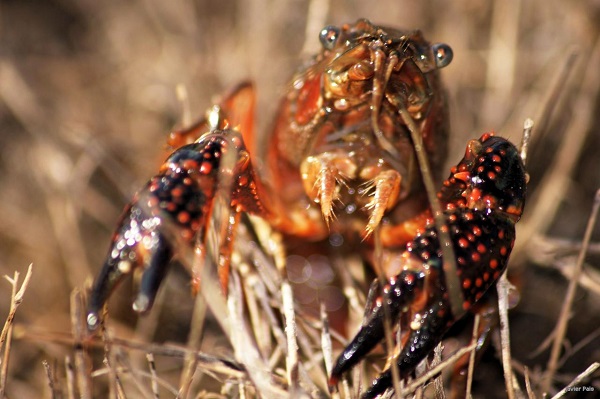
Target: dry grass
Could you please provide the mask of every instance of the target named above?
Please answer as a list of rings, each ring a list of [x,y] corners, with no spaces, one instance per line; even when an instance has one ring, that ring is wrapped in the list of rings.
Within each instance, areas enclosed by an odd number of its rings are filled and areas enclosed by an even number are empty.
[[[116,219],[129,196],[152,174],[163,156],[165,133],[180,122],[202,114],[217,93],[243,79],[254,79],[259,90],[258,126],[264,131],[290,75],[317,43],[315,32],[324,24],[350,22],[362,16],[384,25],[422,29],[430,40],[450,43],[456,58],[442,73],[450,93],[453,132],[449,163],[459,160],[466,140],[492,129],[518,143],[525,117],[536,120],[528,161],[531,178],[526,214],[518,228],[518,241],[509,271],[522,296],[519,305],[510,311],[510,334],[516,395],[540,395],[554,330],[571,279],[600,178],[600,124],[598,98],[600,83],[600,5],[594,0],[471,1],[311,1],[220,1],[63,1],[8,1],[0,3],[0,236],[0,275],[24,274],[30,262],[35,266],[22,302],[3,339],[1,388],[8,398],[141,397],[174,397],[182,386],[190,397],[253,397],[257,389],[267,397],[285,392],[326,398],[326,366],[344,338],[331,327],[339,325],[337,312],[309,313],[293,302],[279,271],[276,249],[257,251],[249,238],[240,245],[235,289],[227,302],[209,288],[196,302],[188,294],[185,268],[173,267],[152,313],[139,320],[130,310],[131,291],[124,285],[111,302],[108,326],[100,338],[91,342],[83,332],[79,295],[99,267]],[[591,365],[600,358],[600,298],[599,248],[600,230],[595,227],[570,310],[563,318],[570,316],[550,391],[554,395],[587,369],[587,377],[573,386],[600,388],[600,373]],[[473,397],[506,397],[499,352],[492,347],[474,368]],[[349,331],[360,319],[366,286],[354,284],[356,277],[333,265],[349,305]],[[9,282],[0,281],[0,315],[10,317],[15,302]],[[468,334],[447,340],[444,356],[469,342]],[[341,397],[352,397],[358,384],[340,384]],[[188,108],[182,106],[176,88],[185,87]],[[351,375],[356,381],[365,380],[365,368]]]

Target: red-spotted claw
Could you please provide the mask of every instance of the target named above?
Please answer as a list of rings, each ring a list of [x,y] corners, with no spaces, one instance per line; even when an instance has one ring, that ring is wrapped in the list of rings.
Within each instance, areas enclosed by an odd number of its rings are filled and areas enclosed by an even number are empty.
[[[462,294],[461,314],[452,314],[442,263],[442,255],[437,231],[433,222],[428,223],[424,231],[418,234],[402,249],[385,251],[383,258],[389,270],[400,270],[397,274],[387,280],[382,286],[375,284],[373,299],[366,307],[370,310],[362,327],[336,361],[329,383],[331,388],[335,386],[344,372],[348,371],[384,338],[384,301],[387,305],[392,325],[397,325],[401,318],[410,322],[401,326],[402,340],[396,360],[401,378],[410,376],[418,364],[433,351],[451,325],[471,308],[497,280],[505,269],[515,238],[515,223],[519,220],[524,206],[526,189],[526,173],[517,149],[508,140],[485,133],[479,140],[472,140],[467,147],[465,157],[457,166],[453,167],[438,196],[445,210],[446,225],[456,258],[456,266]],[[392,376],[389,368],[380,375],[362,397],[373,398],[392,387]]]
[[[113,290],[124,278],[138,268],[143,271],[139,292],[133,306],[136,312],[145,312],[151,308],[158,289],[173,255],[176,241],[180,240],[192,245],[196,243],[201,247],[205,242],[207,221],[210,216],[219,180],[225,169],[235,178],[230,204],[237,214],[241,211],[255,212],[261,208],[254,183],[254,173],[240,135],[235,131],[224,130],[205,134],[197,142],[182,146],[170,155],[158,172],[134,198],[125,209],[113,238],[103,267],[93,284],[88,303],[87,324],[91,330],[96,329],[100,321],[99,313]],[[227,151],[235,151],[234,165],[221,165]],[[225,291],[227,270],[219,271]],[[165,228],[178,236],[167,239]],[[227,259],[220,265],[228,267]],[[225,237],[225,242],[231,242],[230,237]]]

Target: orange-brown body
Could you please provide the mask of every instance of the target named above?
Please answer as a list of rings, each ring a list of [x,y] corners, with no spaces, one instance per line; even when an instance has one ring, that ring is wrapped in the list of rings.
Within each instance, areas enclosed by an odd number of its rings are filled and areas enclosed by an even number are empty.
[[[409,132],[398,112],[399,107],[406,107],[420,127],[432,169],[438,171],[445,159],[448,127],[445,93],[439,80],[434,48],[416,31],[408,32],[375,26],[364,19],[351,26],[346,25],[339,29],[328,27],[322,33],[323,50],[308,67],[295,76],[286,97],[282,100],[268,144],[266,177],[277,194],[276,210],[280,217],[274,225],[287,234],[310,239],[323,239],[333,230],[347,235],[368,236],[384,221],[384,231],[396,227],[427,207],[422,196],[421,178]],[[383,233],[384,241],[397,244],[397,238],[391,238],[389,233]]]

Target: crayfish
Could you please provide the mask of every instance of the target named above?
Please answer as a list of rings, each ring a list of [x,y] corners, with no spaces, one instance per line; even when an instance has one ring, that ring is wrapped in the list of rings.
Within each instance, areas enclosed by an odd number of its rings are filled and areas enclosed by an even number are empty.
[[[99,312],[118,283],[135,269],[143,269],[139,293],[133,305],[137,312],[149,311],[177,245],[193,246],[202,255],[209,235],[209,221],[223,175],[231,179],[228,205],[232,213],[219,234],[219,275],[222,291],[226,296],[232,250],[241,216],[246,212],[261,217],[282,236],[288,250],[292,253],[300,242],[320,243],[313,247],[326,256],[343,251],[359,256],[381,276],[372,290],[363,326],[335,363],[329,382],[332,389],[340,378],[383,339],[385,317],[401,328],[398,354],[395,358],[401,378],[410,377],[419,363],[431,353],[452,324],[472,308],[504,272],[515,238],[515,224],[521,216],[525,199],[526,173],[516,147],[507,140],[488,133],[468,143],[464,157],[451,171],[438,194],[441,214],[430,211],[416,151],[424,152],[434,179],[440,180],[440,170],[446,158],[449,129],[445,93],[438,72],[452,61],[452,51],[447,44],[429,44],[419,31],[403,31],[374,25],[365,19],[350,25],[325,27],[320,34],[322,49],[312,62],[294,77],[276,113],[274,126],[262,149],[257,146],[253,127],[254,87],[249,83],[241,84],[211,109],[207,116],[191,127],[171,133],[168,141],[174,151],[126,208],[113,237],[104,266],[94,282],[89,301],[87,323],[94,330],[100,322]],[[392,375],[388,368],[375,381],[363,397],[374,397],[392,386]],[[453,248],[455,267],[444,268],[443,246]],[[332,247],[327,241],[332,233],[342,237],[347,245]],[[460,286],[450,288],[446,272],[452,270]],[[176,241],[164,234],[165,223],[175,230]],[[417,128],[420,142],[415,143],[409,130]],[[226,164],[226,156],[234,160]]]

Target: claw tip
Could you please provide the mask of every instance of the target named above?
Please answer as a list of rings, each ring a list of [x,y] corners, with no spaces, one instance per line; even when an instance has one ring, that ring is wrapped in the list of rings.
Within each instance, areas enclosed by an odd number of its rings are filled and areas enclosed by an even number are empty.
[[[132,307],[135,312],[142,313],[147,311],[150,305],[150,300],[148,296],[143,294],[140,294],[136,299],[133,304]]]
[[[332,394],[337,391],[337,388],[338,380],[337,376],[331,376],[328,382],[328,389],[330,394]]]
[[[99,324],[99,318],[97,313],[95,312],[89,312],[86,319],[89,331],[93,331],[97,329]]]

